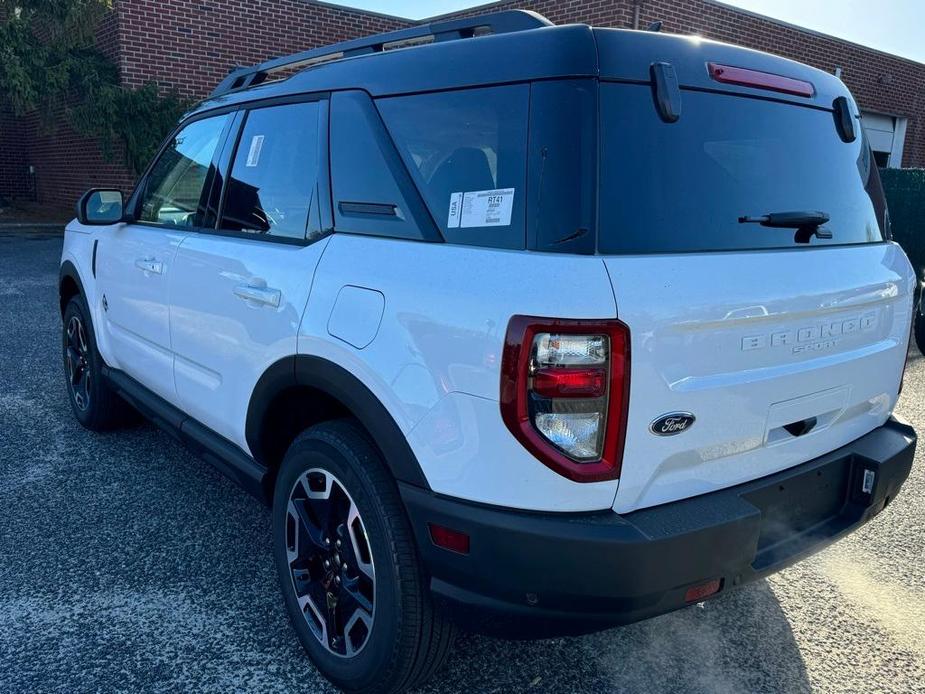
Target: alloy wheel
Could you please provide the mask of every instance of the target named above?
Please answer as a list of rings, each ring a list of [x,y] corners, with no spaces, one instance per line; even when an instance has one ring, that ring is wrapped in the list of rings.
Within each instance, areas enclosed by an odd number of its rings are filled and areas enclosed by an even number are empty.
[[[372,630],[375,607],[375,571],[367,534],[357,506],[338,478],[326,470],[315,468],[305,472],[297,479],[290,492],[287,507],[286,530],[287,560],[298,606],[312,633],[329,652],[339,657],[352,657],[361,651],[368,641]]]
[[[79,410],[86,411],[90,404],[91,375],[89,361],[89,349],[84,325],[78,316],[72,316],[68,322],[67,331],[67,342],[65,350],[65,357],[68,374],[70,391],[75,404]]]

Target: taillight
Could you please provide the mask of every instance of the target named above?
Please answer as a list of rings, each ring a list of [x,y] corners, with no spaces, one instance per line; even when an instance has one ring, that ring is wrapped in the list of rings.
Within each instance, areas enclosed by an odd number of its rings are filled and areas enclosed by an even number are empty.
[[[629,330],[619,320],[570,320],[515,316],[509,323],[502,361],[501,412],[506,425],[520,442],[543,463],[561,475],[578,482],[590,482],[619,478],[623,451],[629,390]]]

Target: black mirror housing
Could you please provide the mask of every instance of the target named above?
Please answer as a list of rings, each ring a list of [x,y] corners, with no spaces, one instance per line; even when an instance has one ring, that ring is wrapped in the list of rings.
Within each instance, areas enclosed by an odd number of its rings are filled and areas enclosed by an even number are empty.
[[[89,189],[80,199],[77,204],[77,220],[84,225],[110,225],[124,221],[124,199],[121,191],[113,189]]]

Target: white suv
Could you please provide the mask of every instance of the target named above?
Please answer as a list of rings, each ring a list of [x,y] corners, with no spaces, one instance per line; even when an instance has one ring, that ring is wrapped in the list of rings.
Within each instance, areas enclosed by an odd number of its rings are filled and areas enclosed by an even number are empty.
[[[118,191],[93,190],[83,197],[65,236],[60,285],[68,386],[76,416],[88,429],[106,429],[123,420],[129,404],[183,440],[273,508],[275,553],[285,600],[300,640],[322,673],[351,691],[395,691],[424,680],[441,664],[455,626],[534,636],[590,631],[678,609],[776,571],[868,521],[894,497],[910,471],[916,434],[891,416],[900,390],[913,310],[914,274],[902,250],[892,242],[880,184],[854,101],[838,78],[791,61],[711,41],[578,25],[554,27],[534,13],[509,12],[424,26],[320,49],[235,71],[177,126],[127,202]]]

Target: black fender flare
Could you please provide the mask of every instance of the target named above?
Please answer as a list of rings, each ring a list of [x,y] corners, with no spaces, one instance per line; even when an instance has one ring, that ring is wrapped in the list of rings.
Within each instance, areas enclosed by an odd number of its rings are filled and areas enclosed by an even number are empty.
[[[65,260],[61,265],[59,272],[58,290],[59,298],[59,303],[63,314],[64,305],[62,301],[61,290],[62,285],[65,278],[73,280],[77,286],[79,294],[88,300],[79,272],[71,260]]]
[[[260,431],[264,417],[276,396],[289,388],[303,386],[318,390],[340,402],[359,422],[371,436],[396,480],[429,490],[426,478],[402,431],[383,404],[356,376],[337,364],[321,357],[306,355],[295,355],[281,359],[268,367],[256,384],[249,403],[245,426],[245,435],[248,446],[255,457],[262,464],[262,447],[260,443]]]

